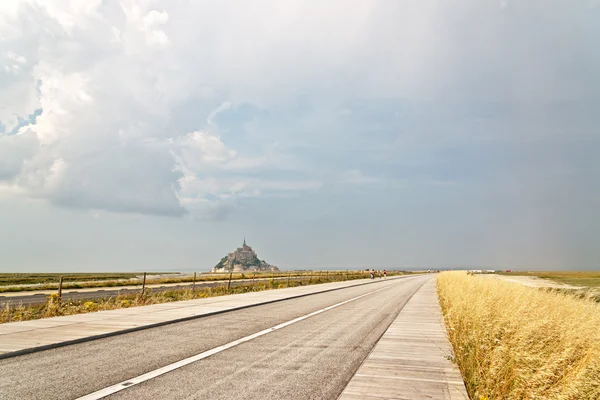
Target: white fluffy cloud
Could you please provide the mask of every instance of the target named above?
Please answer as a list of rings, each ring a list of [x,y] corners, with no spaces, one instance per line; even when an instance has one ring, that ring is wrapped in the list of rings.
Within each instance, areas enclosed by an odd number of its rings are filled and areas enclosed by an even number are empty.
[[[160,85],[166,74],[161,53],[168,44],[168,37],[160,28],[169,20],[166,11],[152,9],[149,4],[126,2],[106,6],[98,2],[43,2],[23,2],[15,12],[2,15],[0,51],[5,51],[6,59],[25,67],[8,71],[13,77],[4,76],[0,82],[10,90],[1,92],[2,112],[0,119],[8,131],[16,125],[15,119],[22,118],[37,109],[43,110],[35,124],[22,127],[17,134],[0,138],[0,177],[26,194],[71,206],[119,211],[176,215],[184,212],[177,199],[178,183],[182,173],[175,171],[175,163],[166,142],[158,146],[147,139],[164,138],[168,133],[164,128],[169,118],[169,110],[179,95]],[[32,56],[19,55],[19,51]]]
[[[281,178],[265,179],[239,174],[282,166],[285,156],[263,150],[274,143],[262,143],[262,151],[245,154],[246,149],[223,140],[215,120],[218,114],[244,102],[268,109],[299,108],[298,126],[315,115],[303,115],[298,103],[310,102],[312,107],[338,109],[354,99],[410,99],[418,104],[491,100],[507,101],[521,109],[544,108],[544,101],[577,101],[599,95],[600,89],[583,84],[600,62],[598,54],[588,54],[574,22],[586,27],[598,12],[591,2],[553,2],[554,8],[500,1],[483,3],[471,0],[448,4],[437,1],[362,1],[351,4],[342,0],[318,4],[301,0],[269,1],[178,2],[147,0],[100,1],[26,0],[4,2],[0,7],[0,124],[0,183],[20,194],[43,198],[56,203],[78,208],[181,216],[194,204],[205,204],[236,196],[258,196],[270,190],[309,190],[322,185],[318,178],[290,181]],[[377,182],[352,167],[345,167],[337,174],[346,182]],[[305,129],[306,141],[319,143],[324,133]],[[544,32],[556,35],[558,46],[550,49]],[[43,110],[34,123],[24,123],[36,110]],[[179,120],[181,109],[189,110],[186,124]],[[276,129],[293,131],[294,126],[282,125]],[[337,122],[319,120],[325,128]],[[329,151],[334,154],[339,143],[333,143]],[[567,12],[570,24],[560,19]],[[573,63],[571,56],[587,62]]]

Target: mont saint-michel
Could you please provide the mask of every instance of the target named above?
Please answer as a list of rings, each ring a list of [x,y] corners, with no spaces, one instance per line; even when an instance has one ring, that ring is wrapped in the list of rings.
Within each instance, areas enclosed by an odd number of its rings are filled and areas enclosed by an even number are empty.
[[[245,238],[242,247],[222,258],[218,264],[210,272],[227,272],[234,271],[232,272],[255,271],[280,271],[277,267],[269,264],[264,261],[259,259],[255,251],[251,247],[246,244]]]

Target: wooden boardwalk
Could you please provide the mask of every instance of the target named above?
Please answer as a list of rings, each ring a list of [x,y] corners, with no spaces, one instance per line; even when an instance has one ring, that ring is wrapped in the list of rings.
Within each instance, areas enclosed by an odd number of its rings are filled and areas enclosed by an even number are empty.
[[[414,295],[385,333],[369,356],[358,370],[338,400],[378,399],[421,400],[421,399],[458,400],[469,399],[461,376],[456,366],[449,359],[452,353],[447,337],[435,288],[435,279],[431,279]]]

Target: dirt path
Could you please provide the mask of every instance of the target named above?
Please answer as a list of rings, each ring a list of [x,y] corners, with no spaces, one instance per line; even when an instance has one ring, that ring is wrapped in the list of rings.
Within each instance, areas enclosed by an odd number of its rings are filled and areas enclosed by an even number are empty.
[[[584,289],[584,287],[558,283],[550,280],[536,277],[528,276],[510,276],[491,274],[484,274],[480,276],[490,277],[507,281],[520,284],[525,286],[539,288],[545,287],[549,288],[572,289]]]

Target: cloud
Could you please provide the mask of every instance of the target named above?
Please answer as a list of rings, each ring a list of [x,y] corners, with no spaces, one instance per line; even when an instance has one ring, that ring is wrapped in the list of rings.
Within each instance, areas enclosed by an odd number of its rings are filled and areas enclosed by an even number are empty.
[[[360,171],[356,169],[352,169],[340,174],[339,179],[340,182],[349,184],[358,185],[370,184],[374,183],[378,183],[383,182],[381,178],[366,176]]]
[[[136,145],[134,146],[122,146],[77,160],[67,165],[65,161],[58,164],[58,170],[61,175],[56,178],[56,183],[51,196],[53,201],[59,204],[77,208],[106,210],[170,216],[180,216],[187,212],[180,204],[176,194],[179,189],[178,179],[182,176],[179,172],[172,169],[173,161],[169,154],[161,149],[150,146]]]
[[[13,179],[19,175],[25,161],[34,155],[39,144],[37,137],[33,132],[26,132],[20,135],[5,137],[0,137],[0,181],[8,181]]]
[[[600,56],[596,49],[598,8],[585,1],[540,3],[462,0],[451,4],[437,1],[366,1],[347,6],[347,1],[339,0],[316,5],[302,0],[238,2],[180,2],[133,0],[100,2],[22,0],[0,6],[0,124],[0,181],[17,193],[76,208],[180,216],[195,208],[233,210],[237,198],[281,195],[319,189],[335,180],[351,184],[374,184],[407,172],[431,175],[439,163],[438,151],[476,143],[593,139],[600,102]],[[234,116],[246,104],[249,115]]]
[[[228,149],[218,137],[209,134],[205,132],[193,132],[180,139],[174,141],[175,151],[179,154],[180,163],[186,167],[197,170],[202,168],[203,165],[216,165],[225,163],[235,158],[237,154],[235,150]]]

